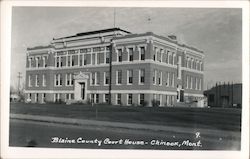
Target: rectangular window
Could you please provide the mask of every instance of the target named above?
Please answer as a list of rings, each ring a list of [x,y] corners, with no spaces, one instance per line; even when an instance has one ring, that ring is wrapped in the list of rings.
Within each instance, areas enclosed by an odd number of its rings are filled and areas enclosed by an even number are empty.
[[[140,105],[144,105],[144,94],[139,94],[140,98],[139,96],[140,104]]]
[[[66,66],[70,67],[71,65],[71,56],[68,56],[68,63],[67,61],[68,65]]]
[[[144,84],[145,80],[145,70],[144,69],[140,69],[139,72],[139,76],[140,80],[139,78],[139,84]]]
[[[37,93],[35,93],[35,102],[38,102],[38,98],[39,94]]]
[[[133,55],[134,53],[133,48],[129,48],[129,61],[133,61]]]
[[[98,53],[96,54],[97,58],[97,64],[100,64],[101,62],[101,53]]]
[[[91,80],[92,78],[91,84],[94,85],[95,85],[96,78],[95,74],[97,73],[93,72],[91,75]]]
[[[65,57],[61,56],[60,59],[60,67],[64,66],[63,65],[63,58]]]
[[[167,73],[166,71],[166,86],[169,86],[170,81],[170,77],[168,76],[170,76],[168,71]]]
[[[106,52],[106,64],[109,64],[110,62],[110,52]]]
[[[46,78],[44,73],[42,77],[43,77],[43,85],[45,88],[46,84]]]
[[[158,83],[160,85],[162,85],[162,71],[159,72]]]
[[[193,89],[193,79],[194,78],[190,77],[190,89]]]
[[[100,83],[100,72],[97,72],[95,73],[96,77],[96,85],[99,85]]]
[[[43,57],[43,67],[47,67],[46,58],[47,57]]]
[[[122,62],[122,49],[118,49],[117,52],[118,50],[118,62]]]
[[[61,74],[55,74],[54,81],[55,82],[54,85],[57,86],[61,86],[62,84],[62,78]]]
[[[31,87],[32,87],[31,82],[31,75],[29,75],[28,78],[28,86]]]
[[[92,65],[95,65],[96,63],[96,54],[92,54]]]
[[[83,66],[83,55],[80,55],[79,60],[79,65],[82,66]]]
[[[175,73],[172,73],[172,87],[176,86],[175,85]]]
[[[188,90],[189,86],[189,76],[187,74],[186,79],[186,87]]]
[[[157,70],[154,70],[153,75],[153,84],[156,85],[156,80],[157,74]]]
[[[157,47],[154,47],[153,56],[153,60],[156,61],[157,53]]]
[[[132,94],[128,94],[128,102],[127,100],[128,104],[128,105],[132,105]]]
[[[199,90],[202,90],[202,79],[200,79],[199,86]]]
[[[35,77],[35,86],[38,87],[39,85],[39,78],[37,74]]]
[[[96,101],[94,102],[99,103],[99,94],[96,94]]]
[[[109,81],[110,77],[108,76],[110,76],[109,73],[110,72],[104,72],[104,85],[108,85],[109,83]]]
[[[145,47],[140,47],[140,60],[145,60]]]
[[[109,94],[105,94],[105,101],[103,102],[108,103],[109,103]]]
[[[132,70],[128,70],[127,73],[127,80],[128,84],[132,84],[133,82],[133,71]]]
[[[118,84],[122,84],[122,72],[123,71],[119,70],[115,73],[117,73],[116,78],[117,78],[116,82],[117,81],[116,83]]]
[[[56,57],[56,67],[60,67],[60,57]]]
[[[117,94],[117,104],[120,105],[121,105],[121,94]]]
[[[40,67],[39,57],[36,57],[36,67]]]
[[[84,53],[83,60],[84,65],[87,65],[87,55],[85,54]]]

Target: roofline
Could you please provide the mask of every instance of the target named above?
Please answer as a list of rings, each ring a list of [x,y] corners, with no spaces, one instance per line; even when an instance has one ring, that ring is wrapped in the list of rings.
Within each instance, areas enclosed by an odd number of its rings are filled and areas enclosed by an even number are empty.
[[[70,38],[81,36],[89,35],[93,34],[97,34],[109,32],[116,31],[121,31],[126,33],[131,34],[131,32],[118,28],[107,28],[109,29],[105,29],[93,31],[84,32],[75,34],[76,35],[69,36],[58,38],[53,38],[53,40],[58,40]]]
[[[204,52],[194,47],[186,45],[187,44],[182,44],[178,43],[178,41],[170,39],[170,38],[162,36],[155,34],[152,32],[145,32],[147,33],[135,34],[131,34],[120,37],[114,37],[114,40],[129,38],[133,36],[153,36],[157,38],[159,38],[163,40],[165,40],[169,42],[173,43],[179,46],[183,47],[196,51],[200,53],[204,53]]]
[[[46,45],[48,46],[41,46],[29,47],[28,46],[27,51],[37,50],[42,49],[48,49],[55,48],[51,45]]]

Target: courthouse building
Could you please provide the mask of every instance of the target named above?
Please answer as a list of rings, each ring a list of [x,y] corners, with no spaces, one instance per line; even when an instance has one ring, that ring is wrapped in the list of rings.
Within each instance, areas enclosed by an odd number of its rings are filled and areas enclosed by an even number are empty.
[[[95,103],[111,103],[115,105],[145,105],[152,106],[153,101],[158,101],[160,106],[172,106],[179,102],[185,102],[191,97],[199,101],[203,96],[203,81],[204,59],[204,53],[196,48],[179,43],[175,36],[163,37],[150,32],[139,34],[133,34],[127,31],[117,28],[108,29],[81,33],[71,36],[53,39],[48,46],[38,46],[27,49],[26,82],[25,101],[35,103],[76,101],[83,102],[91,101]]]

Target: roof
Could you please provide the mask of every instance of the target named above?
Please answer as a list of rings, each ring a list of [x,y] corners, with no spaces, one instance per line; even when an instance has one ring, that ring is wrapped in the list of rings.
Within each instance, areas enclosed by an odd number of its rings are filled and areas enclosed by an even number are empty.
[[[93,34],[108,33],[106,32],[121,31],[129,34],[131,33],[125,30],[123,30],[119,28],[108,28],[110,29],[106,29],[100,30],[92,31],[80,33],[78,33],[72,36],[63,37],[59,38],[53,38],[53,40],[56,40],[69,38],[81,36],[84,36]]]

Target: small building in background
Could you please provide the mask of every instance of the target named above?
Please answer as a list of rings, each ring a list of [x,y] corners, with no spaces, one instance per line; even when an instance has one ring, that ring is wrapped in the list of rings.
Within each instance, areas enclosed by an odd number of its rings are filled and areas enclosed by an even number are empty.
[[[241,108],[242,106],[242,83],[232,84],[227,83],[229,84],[223,83],[225,84],[215,84],[217,85],[208,90],[204,91],[204,94],[207,98],[207,103],[209,107],[213,107],[232,108]]]

